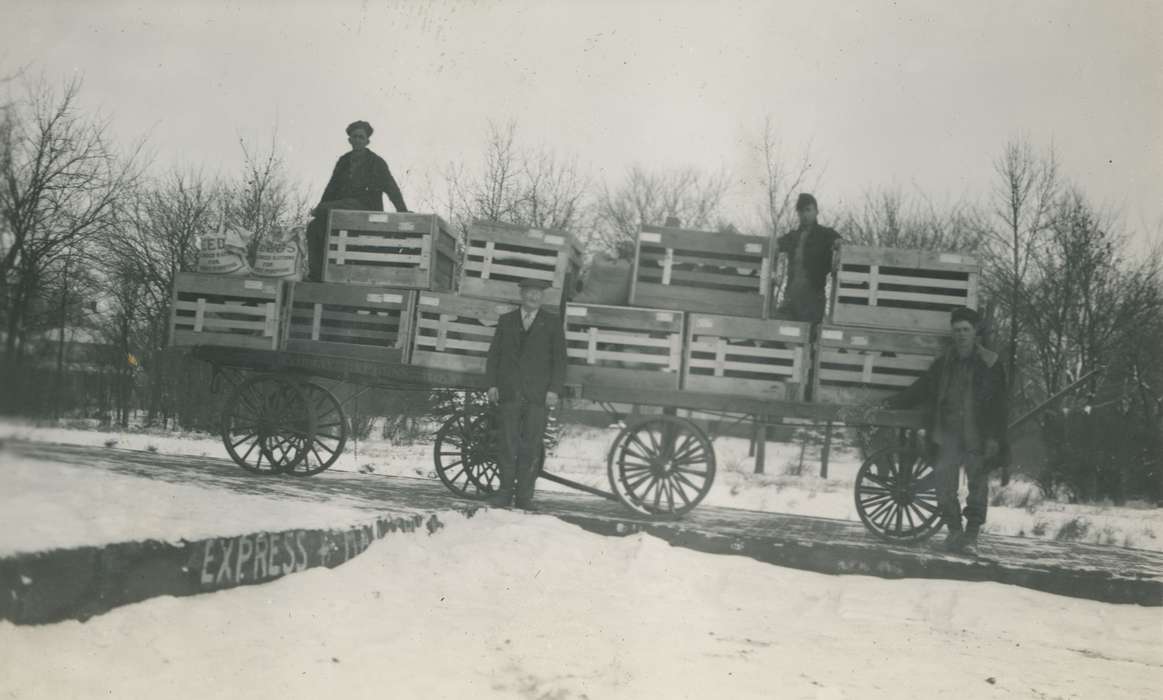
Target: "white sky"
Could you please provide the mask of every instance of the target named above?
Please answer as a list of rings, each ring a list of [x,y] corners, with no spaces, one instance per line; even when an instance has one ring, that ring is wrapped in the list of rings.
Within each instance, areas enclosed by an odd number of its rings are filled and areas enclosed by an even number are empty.
[[[774,117],[789,151],[813,142],[814,156],[827,169],[818,193],[826,221],[828,205],[855,200],[870,186],[893,185],[924,191],[940,201],[963,197],[980,200],[989,188],[992,161],[1010,136],[1025,134],[1039,145],[1055,143],[1065,174],[1081,185],[1099,205],[1118,208],[1143,245],[1163,231],[1163,3],[1122,0],[1081,2],[683,2],[679,1],[279,2],[6,0],[0,32],[0,68],[30,65],[52,77],[83,73],[86,99],[111,116],[119,137],[127,141],[148,132],[158,166],[184,163],[223,173],[238,166],[238,137],[265,139],[276,123],[292,172],[318,196],[336,157],[347,148],[342,126],[361,117],[376,127],[371,147],[386,157],[413,207],[426,177],[451,159],[478,159],[488,120],[518,119],[521,140],[574,156],[598,178],[615,178],[634,162],[650,168],[683,165],[738,168],[768,113]]]

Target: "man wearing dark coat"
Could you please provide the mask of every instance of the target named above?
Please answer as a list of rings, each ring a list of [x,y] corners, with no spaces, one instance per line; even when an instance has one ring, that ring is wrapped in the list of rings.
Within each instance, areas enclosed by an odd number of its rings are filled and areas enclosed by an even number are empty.
[[[934,466],[939,509],[949,531],[945,545],[948,550],[975,553],[978,533],[988,514],[988,473],[1008,460],[1008,421],[1009,393],[1005,369],[997,354],[979,344],[977,334],[980,318],[976,311],[964,307],[953,310],[951,317],[952,346],[934,361],[928,370],[909,387],[885,402],[891,408],[909,408],[920,405],[927,410],[927,447]],[[958,493],[961,466],[966,469],[969,491],[966,507],[962,513]],[[963,532],[962,514],[966,520]]]
[[[557,404],[564,384],[567,358],[564,331],[560,318],[541,309],[544,290],[550,286],[547,281],[527,279],[519,283],[522,301],[519,308],[500,317],[488,354],[486,370],[489,402],[498,405],[500,424],[500,488],[489,501],[493,505],[508,507],[515,500],[516,507],[526,509],[531,506],[536,478],[539,470],[548,410]]]
[[[398,213],[408,211],[397,183],[384,159],[369,149],[368,144],[374,130],[367,121],[357,121],[348,125],[346,131],[352,149],[339,158],[319,203],[311,212],[314,218],[307,227],[309,268],[308,279],[321,282],[326,257],[328,212],[333,209],[373,211],[383,211],[382,193],[386,193]]]
[[[786,234],[777,240],[777,250],[787,255],[787,281],[782,302],[775,315],[778,319],[817,323],[823,320],[826,306],[826,280],[832,269],[834,246],[841,237],[835,230],[821,225],[817,221],[818,213],[817,202],[812,194],[802,193],[797,197],[796,208],[799,224],[797,229]]]

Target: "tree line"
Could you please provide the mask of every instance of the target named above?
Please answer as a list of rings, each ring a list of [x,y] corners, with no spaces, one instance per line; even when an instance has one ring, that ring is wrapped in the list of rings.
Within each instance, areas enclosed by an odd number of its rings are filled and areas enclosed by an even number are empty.
[[[303,224],[314,197],[287,168],[277,135],[264,145],[240,141],[238,159],[225,175],[207,173],[193,164],[161,171],[148,162],[144,142],[126,146],[112,142],[108,122],[84,109],[80,82],[20,78],[7,81],[7,97],[0,105],[0,329],[2,337],[0,410],[10,414],[89,417],[125,426],[134,414],[149,425],[191,429],[213,428],[216,412],[209,371],[166,349],[174,274],[195,268],[198,240],[228,219],[262,237],[281,227]],[[975,201],[938,202],[920,190],[871,186],[858,201],[825,208],[823,216],[848,242],[973,253],[984,262],[983,292],[991,307],[991,344],[1003,354],[1013,385],[1015,413],[1028,409],[1098,366],[1104,370],[1039,421],[1050,454],[1037,472],[1046,490],[1064,489],[1079,499],[1146,497],[1160,501],[1163,446],[1163,250],[1134,251],[1119,213],[1095,205],[1061,169],[1053,149],[1016,137],[978,167],[991,169],[992,188]],[[687,228],[768,236],[794,227],[793,199],[800,190],[827,191],[827,172],[814,161],[811,148],[789,149],[782,143],[774,120],[764,119],[745,162],[715,171],[635,167],[603,180],[586,171],[575,156],[523,143],[516,122],[488,124],[478,156],[451,163],[408,187],[419,195],[419,210],[442,214],[462,238],[475,218],[571,231],[584,242],[590,260],[624,261],[631,257],[639,226],[677,220]],[[61,340],[91,339],[87,357],[65,356],[82,345]]]

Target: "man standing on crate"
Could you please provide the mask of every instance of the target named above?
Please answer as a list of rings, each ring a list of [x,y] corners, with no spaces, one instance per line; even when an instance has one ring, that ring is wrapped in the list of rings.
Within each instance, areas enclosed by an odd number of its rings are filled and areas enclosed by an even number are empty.
[[[832,269],[834,244],[842,237],[834,230],[817,223],[818,212],[817,203],[812,194],[802,193],[797,197],[796,210],[800,227],[777,239],[777,249],[787,255],[786,285],[782,302],[775,315],[782,320],[817,323],[823,320],[826,304],[826,280]]]
[[[544,292],[550,285],[544,280],[526,279],[519,282],[521,303],[519,308],[500,317],[489,351],[486,368],[489,401],[499,406],[500,431],[499,450],[500,484],[498,492],[489,500],[490,504],[508,507],[514,500],[517,507],[526,509],[531,506],[535,483],[540,466],[548,410],[557,405],[564,384],[566,364],[566,347],[563,327],[559,317],[541,309]]]
[[[307,226],[309,272],[307,277],[312,281],[321,282],[326,258],[328,213],[333,209],[371,211],[383,211],[382,193],[387,194],[397,212],[408,212],[400,190],[385,160],[369,149],[368,144],[374,130],[367,121],[357,121],[348,125],[346,129],[351,150],[339,158],[319,203],[311,212],[313,219]]]
[[[962,306],[953,310],[951,317],[952,345],[946,353],[936,358],[928,370],[909,387],[884,402],[890,408],[907,408],[923,404],[928,413],[926,432],[928,453],[933,460],[939,509],[949,531],[945,544],[947,550],[975,554],[978,534],[986,519],[988,503],[988,473],[1008,459],[1008,387],[1004,364],[998,361],[999,355],[983,347],[977,339],[981,318],[976,311]],[[966,470],[969,492],[966,507],[962,513],[958,492],[961,466]],[[962,514],[966,520],[963,531]]]

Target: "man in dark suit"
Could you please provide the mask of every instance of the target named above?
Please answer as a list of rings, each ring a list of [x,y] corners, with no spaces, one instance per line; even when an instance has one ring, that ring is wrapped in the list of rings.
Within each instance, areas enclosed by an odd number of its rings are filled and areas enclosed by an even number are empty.
[[[312,281],[321,281],[326,256],[328,212],[334,209],[372,211],[383,211],[382,193],[387,194],[397,212],[407,212],[407,208],[399,188],[384,159],[367,147],[374,129],[365,121],[357,121],[348,125],[346,130],[351,150],[339,158],[319,203],[311,212],[313,219],[307,228],[309,269],[308,278]]]
[[[949,532],[945,545],[951,551],[975,553],[978,534],[985,521],[988,507],[988,475],[991,470],[1006,465],[1009,456],[1008,431],[1009,390],[1005,369],[997,354],[983,347],[977,339],[981,318],[976,311],[963,307],[952,310],[951,319],[951,348],[935,359],[930,368],[909,387],[882,403],[891,408],[924,407],[927,411],[926,437],[929,456],[933,460],[939,510]],[[960,507],[958,489],[961,466],[966,469],[969,493],[964,511]],[[963,513],[966,519],[964,531],[961,523]]]
[[[524,280],[519,283],[522,301],[519,308],[500,317],[489,351],[486,369],[489,401],[498,405],[501,432],[499,462],[501,483],[498,491],[489,501],[492,505],[509,506],[513,500],[518,508],[530,508],[539,467],[548,410],[557,404],[564,384],[566,365],[566,346],[563,327],[559,317],[541,309],[544,291],[550,284],[543,280]]]
[[[833,249],[840,236],[836,231],[817,222],[818,210],[815,198],[811,194],[801,193],[796,201],[796,210],[800,227],[780,237],[777,241],[778,250],[787,255],[786,285],[782,302],[775,317],[784,320],[818,323],[824,318],[826,304],[826,279],[831,272],[833,261]]]

